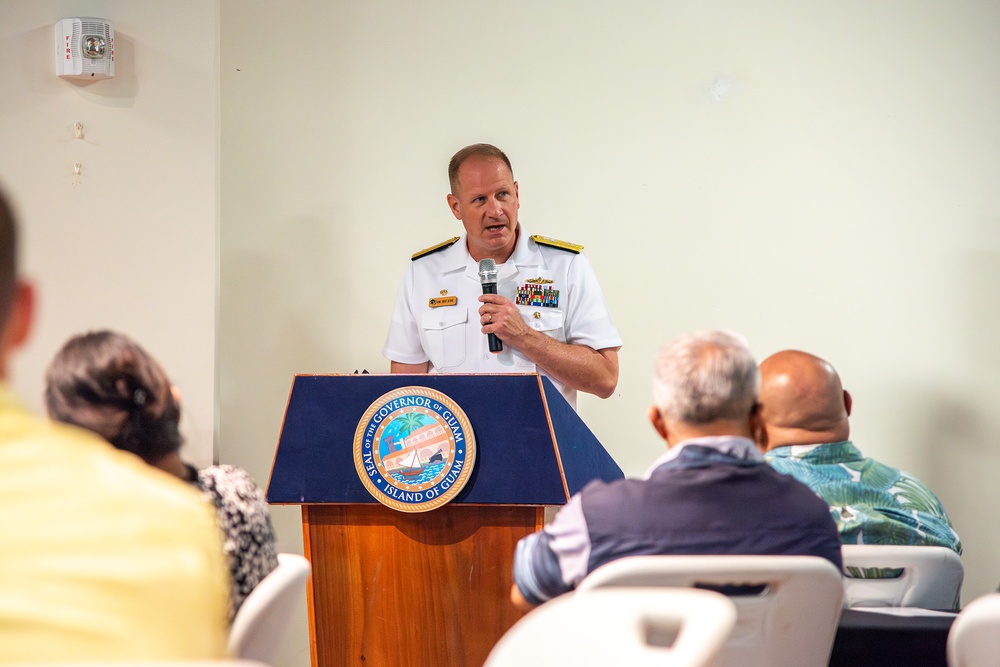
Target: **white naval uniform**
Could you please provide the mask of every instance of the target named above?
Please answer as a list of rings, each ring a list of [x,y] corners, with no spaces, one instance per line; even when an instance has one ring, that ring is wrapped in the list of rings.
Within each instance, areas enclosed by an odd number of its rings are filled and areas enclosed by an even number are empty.
[[[418,364],[430,361],[430,373],[546,373],[520,353],[506,344],[499,354],[490,353],[486,335],[481,332],[478,297],[483,294],[477,264],[468,251],[466,234],[448,247],[413,260],[406,271],[399,290],[388,334],[382,352],[389,360],[407,364]],[[519,235],[513,254],[504,264],[498,265],[497,293],[516,303],[517,288],[535,285],[558,290],[558,301],[553,306],[517,305],[525,322],[530,327],[562,342],[583,345],[596,350],[621,347],[621,339],[609,312],[597,279],[585,255],[536,243],[519,225]],[[575,409],[577,391],[549,377]],[[431,307],[432,299],[439,303],[446,297],[458,297],[454,305]]]

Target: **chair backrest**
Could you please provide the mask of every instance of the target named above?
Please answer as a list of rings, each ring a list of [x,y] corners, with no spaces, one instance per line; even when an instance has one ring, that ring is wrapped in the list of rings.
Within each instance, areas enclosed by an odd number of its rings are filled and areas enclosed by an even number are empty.
[[[947,659],[949,667],[992,667],[996,665],[1000,656],[1000,593],[992,593],[976,599],[959,612],[950,629],[947,641]]]
[[[295,606],[304,601],[306,590],[305,584],[311,570],[308,560],[297,554],[279,553],[277,567],[258,583],[240,606],[233,621],[228,640],[229,653],[234,657],[268,663],[274,659],[289,625]]]
[[[736,625],[720,652],[714,665],[744,667],[820,667],[828,664],[841,611],[843,588],[841,573],[828,560],[811,556],[740,556],[736,555],[652,556],[629,557],[610,562],[589,574],[576,589],[579,596],[596,589],[611,587],[710,587],[727,593],[737,609]]]
[[[949,548],[937,546],[877,545],[861,545],[851,544],[842,546],[844,569],[845,607],[920,607],[930,609],[953,610],[958,608],[960,591],[964,576],[964,569],[960,556]],[[849,568],[871,568],[900,571],[898,576],[891,578],[857,578],[850,576]]]
[[[735,607],[726,597],[717,593],[687,589],[606,589],[582,596],[570,593],[547,602],[518,621],[500,640],[489,654],[484,667],[524,667],[530,665],[608,666],[613,665],[676,667],[700,667],[709,665],[733,627],[736,617]]]

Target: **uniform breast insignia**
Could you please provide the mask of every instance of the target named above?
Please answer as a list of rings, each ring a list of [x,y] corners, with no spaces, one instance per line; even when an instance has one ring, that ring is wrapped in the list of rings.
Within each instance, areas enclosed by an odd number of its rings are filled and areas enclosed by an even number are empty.
[[[549,279],[537,278],[529,278],[524,285],[517,286],[515,302],[518,305],[542,307],[550,307],[554,308],[558,307],[559,297],[559,290],[552,287],[553,281]]]
[[[449,247],[459,240],[461,237],[457,236],[443,242],[416,252],[411,257],[411,261],[419,259],[426,256],[445,249]]]
[[[584,246],[539,235],[532,235],[530,238],[537,244],[564,250],[578,254],[583,250]]]

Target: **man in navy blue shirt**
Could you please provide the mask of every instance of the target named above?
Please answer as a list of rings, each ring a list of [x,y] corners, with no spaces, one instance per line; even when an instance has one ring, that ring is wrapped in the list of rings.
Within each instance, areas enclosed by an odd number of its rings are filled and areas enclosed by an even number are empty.
[[[587,574],[609,561],[628,556],[654,554],[810,555],[824,557],[841,569],[840,539],[826,504],[805,485],[772,469],[765,461],[758,443],[765,438],[757,402],[761,376],[744,338],[728,332],[701,332],[679,336],[662,347],[656,360],[653,381],[654,404],[648,414],[657,433],[666,441],[668,450],[654,462],[644,478],[590,483],[570,500],[544,529],[519,541],[515,555],[512,600],[524,609],[574,589]]]

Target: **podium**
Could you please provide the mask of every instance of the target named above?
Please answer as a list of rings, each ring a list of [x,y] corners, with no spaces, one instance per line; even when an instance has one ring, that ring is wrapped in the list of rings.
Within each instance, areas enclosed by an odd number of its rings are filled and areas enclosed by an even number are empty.
[[[313,568],[308,596],[312,665],[319,667],[350,665],[482,665],[495,642],[523,615],[510,604],[513,555],[518,540],[542,527],[544,506],[560,505],[592,479],[612,480],[624,477],[621,470],[553,384],[540,375],[296,375],[291,389],[267,490],[268,503],[302,505],[304,551]],[[476,440],[476,461],[464,488],[447,504],[427,512],[409,513],[383,506],[365,488],[354,465],[355,434],[369,406],[389,392],[405,387],[424,387],[445,394],[465,412]]]

